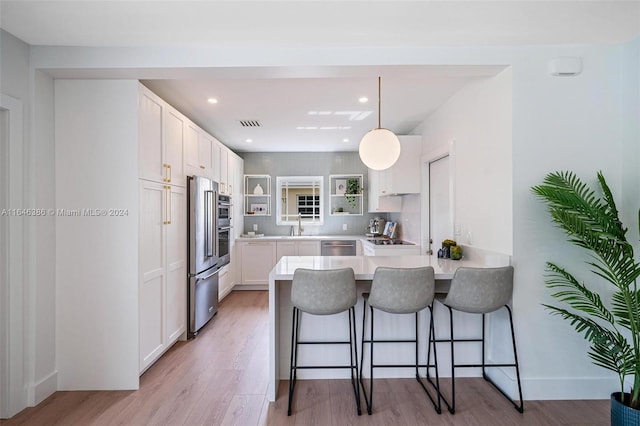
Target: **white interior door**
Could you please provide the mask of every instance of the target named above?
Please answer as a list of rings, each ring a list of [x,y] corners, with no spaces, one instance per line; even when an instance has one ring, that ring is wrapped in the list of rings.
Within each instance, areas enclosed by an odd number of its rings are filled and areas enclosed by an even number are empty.
[[[450,200],[450,176],[449,155],[429,163],[429,227],[430,249],[434,255],[441,246],[441,242],[447,238],[451,238]]]

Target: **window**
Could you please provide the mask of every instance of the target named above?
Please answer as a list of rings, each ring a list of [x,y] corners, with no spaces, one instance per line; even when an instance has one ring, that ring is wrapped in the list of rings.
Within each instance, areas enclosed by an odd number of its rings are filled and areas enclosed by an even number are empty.
[[[298,214],[302,216],[303,219],[314,219],[319,218],[320,214],[320,195],[297,195],[297,210]]]
[[[303,224],[319,225],[323,224],[323,176],[278,176],[276,179],[277,188],[276,193],[279,199],[276,203],[277,225],[297,225],[299,218]]]

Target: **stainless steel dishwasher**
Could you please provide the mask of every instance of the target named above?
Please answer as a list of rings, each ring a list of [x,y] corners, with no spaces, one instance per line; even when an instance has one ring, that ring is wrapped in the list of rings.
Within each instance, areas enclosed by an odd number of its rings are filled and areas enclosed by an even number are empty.
[[[356,240],[327,240],[321,242],[321,256],[356,256]]]

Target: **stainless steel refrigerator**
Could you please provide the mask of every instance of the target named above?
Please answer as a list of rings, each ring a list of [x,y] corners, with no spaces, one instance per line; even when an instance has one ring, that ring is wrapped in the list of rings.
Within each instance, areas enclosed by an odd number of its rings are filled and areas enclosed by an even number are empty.
[[[202,327],[218,312],[218,287],[219,257],[217,227],[217,210],[218,186],[216,182],[202,177],[194,176],[188,176],[188,257],[189,257],[187,310],[188,314],[188,338],[193,338]]]

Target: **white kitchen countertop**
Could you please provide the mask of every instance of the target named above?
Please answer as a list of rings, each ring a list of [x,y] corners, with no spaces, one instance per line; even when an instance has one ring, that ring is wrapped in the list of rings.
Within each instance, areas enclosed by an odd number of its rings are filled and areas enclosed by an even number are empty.
[[[478,260],[455,260],[438,258],[434,256],[418,255],[408,256],[287,256],[282,257],[271,272],[269,276],[270,280],[291,280],[294,272],[297,268],[303,268],[319,270],[334,269],[349,267],[353,268],[356,280],[372,280],[376,267],[412,268],[426,266],[433,266],[436,280],[447,280],[452,278],[453,274],[458,267],[486,267],[486,264]]]
[[[235,240],[240,242],[249,241],[281,241],[285,240],[298,241],[306,241],[339,240],[358,240],[367,239],[362,235],[313,235],[291,236],[272,236],[267,235],[259,237],[239,237]]]

